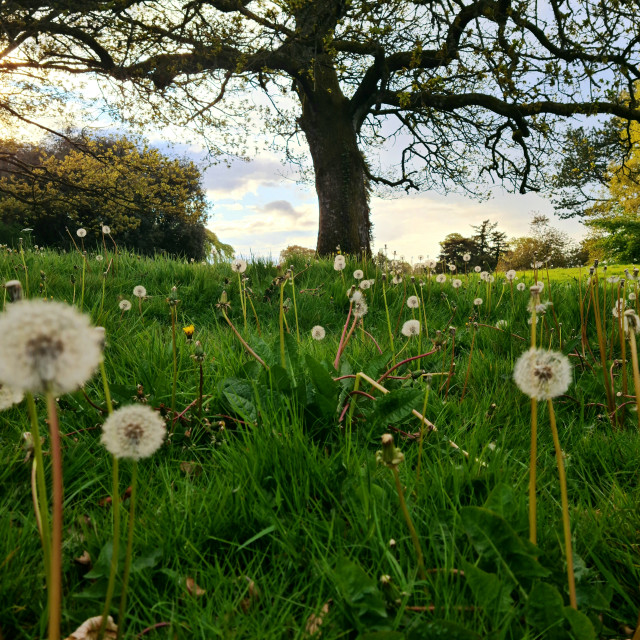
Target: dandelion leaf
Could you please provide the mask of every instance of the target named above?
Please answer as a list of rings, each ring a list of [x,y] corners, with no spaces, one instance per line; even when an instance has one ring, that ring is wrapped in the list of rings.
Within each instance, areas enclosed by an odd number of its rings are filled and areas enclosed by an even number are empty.
[[[468,506],[460,509],[460,515],[464,529],[475,549],[480,555],[484,563],[495,566],[502,573],[512,574],[517,580],[548,576],[549,571],[538,562],[537,557],[542,554],[537,547],[519,536],[502,516],[483,507]]]

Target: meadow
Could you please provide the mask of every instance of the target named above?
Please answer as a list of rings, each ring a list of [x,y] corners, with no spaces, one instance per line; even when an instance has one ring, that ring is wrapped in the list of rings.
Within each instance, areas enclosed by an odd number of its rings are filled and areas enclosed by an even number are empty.
[[[98,371],[80,388],[55,399],[62,440],[64,495],[62,551],[62,638],[103,611],[112,563],[114,496],[121,513],[117,575],[109,609],[125,638],[358,638],[374,640],[640,638],[640,441],[630,344],[611,310],[619,297],[633,310],[639,281],[619,266],[554,271],[544,268],[484,279],[460,262],[454,274],[444,265],[402,273],[391,264],[346,255],[345,269],[336,270],[333,259],[311,260],[293,257],[282,267],[260,258],[245,265],[188,263],[163,257],[145,258],[87,242],[88,254],[0,248],[1,281],[20,280],[24,296],[71,303],[105,329],[104,380]],[[22,434],[33,431],[26,400],[0,412],[0,634],[3,640],[49,638],[46,575],[33,498],[33,448]],[[571,385],[553,401],[566,474],[577,606],[571,607],[557,463],[550,426],[550,403],[537,403],[537,544],[531,542],[529,487],[532,401],[513,382],[514,363],[531,344],[530,285],[543,281],[535,327],[536,345],[564,353],[571,362]],[[113,458],[99,439],[110,409],[108,393],[115,409],[137,403],[154,409],[166,422],[167,435],[158,451],[136,464],[137,486],[126,618],[118,620],[131,500],[131,461],[119,461],[119,491],[112,491]],[[46,482],[52,467],[45,398],[34,396],[43,444]],[[600,349],[612,387],[607,398]],[[421,323],[414,336],[404,324],[412,319]],[[5,289],[3,313],[13,304]]]

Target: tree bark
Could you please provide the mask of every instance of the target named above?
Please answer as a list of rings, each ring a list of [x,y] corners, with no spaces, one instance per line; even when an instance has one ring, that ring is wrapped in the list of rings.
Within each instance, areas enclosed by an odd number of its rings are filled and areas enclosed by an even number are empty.
[[[306,136],[312,157],[319,208],[319,226],[317,250],[321,256],[336,252],[338,245],[342,253],[370,255],[371,234],[368,179],[365,170],[365,160],[358,146],[357,137],[348,101],[340,92],[337,86],[316,90],[301,97],[302,105],[302,114],[298,121]]]

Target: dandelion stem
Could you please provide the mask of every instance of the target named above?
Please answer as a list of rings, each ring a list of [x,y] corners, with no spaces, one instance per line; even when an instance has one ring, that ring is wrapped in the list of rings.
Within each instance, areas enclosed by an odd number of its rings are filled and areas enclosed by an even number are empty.
[[[281,367],[286,368],[285,350],[284,333],[284,284],[285,280],[280,286],[279,320],[280,345]]]
[[[389,311],[386,294],[386,285],[384,279],[383,280],[382,287],[384,304],[385,304],[386,319],[387,321],[390,344],[392,358],[392,362],[394,366],[396,364],[395,357],[395,353],[393,335],[391,328],[390,318]]]
[[[350,302],[349,310],[347,317],[341,336],[338,348],[334,362],[334,367],[337,371],[338,368],[339,360],[343,345],[345,337],[349,324],[352,312],[353,306],[353,302]]]
[[[419,445],[417,466],[416,471],[416,486],[418,485],[420,477],[421,465],[423,451],[424,433],[424,421],[421,421],[420,428]],[[427,375],[424,400],[422,408],[422,415],[425,415],[428,402],[428,398],[430,389],[430,385],[431,377]]]
[[[461,403],[464,399],[469,379],[473,352],[475,341],[476,334],[475,323],[472,327],[472,339],[470,347],[469,357],[468,364],[463,387],[461,395],[460,401]]]
[[[122,582],[122,589],[119,607],[118,622],[117,640],[121,637],[124,629],[124,623],[126,612],[126,605],[128,585],[132,560],[133,539],[137,486],[138,462],[133,460],[132,470],[131,487],[131,492],[129,500],[129,516],[127,528],[127,543]]]
[[[105,631],[114,591],[118,563],[120,530],[120,506],[119,483],[119,466],[117,457],[112,456],[112,502],[113,524],[113,537],[112,552],[107,590],[100,628],[98,634],[98,640],[102,640]]]
[[[172,337],[173,368],[172,392],[171,401],[171,414],[175,413],[177,383],[177,352],[176,329],[176,309],[173,304],[171,307]]]
[[[296,301],[295,288],[295,284],[293,270],[291,273],[292,295],[293,304],[294,308],[294,312],[296,325],[296,333],[298,344],[300,341],[299,325],[298,318],[298,314]]]
[[[55,395],[50,389],[46,394],[50,435],[52,466],[52,518],[50,586],[49,597],[49,615],[48,640],[59,640],[62,602],[62,540],[63,518],[63,488],[62,465],[62,453]]]
[[[426,574],[424,564],[424,558],[419,539],[407,507],[397,468],[397,466],[393,464],[392,470],[402,512],[409,530],[416,553],[417,556],[418,570],[419,575],[422,580],[426,580]]]
[[[51,580],[50,551],[51,553],[50,538],[50,523],[48,511],[48,500],[41,440],[39,430],[37,412],[34,399],[32,394],[27,391],[26,395],[28,411],[31,423],[31,432],[34,449],[34,455],[36,467],[36,480],[38,491],[38,503],[39,515],[41,526],[40,531],[43,550],[43,555],[48,593],[51,592],[50,584]]]
[[[529,491],[529,518],[530,540],[534,545],[537,544],[537,498],[536,494],[537,456],[537,400],[531,397],[531,433],[530,456]]]
[[[269,368],[265,362],[254,352],[248,344],[242,337],[228,317],[223,309],[222,314],[225,320],[228,324],[247,352],[259,362],[265,369]]]
[[[634,385],[636,400],[638,427],[639,432],[640,430],[640,407],[638,403],[640,403],[640,372],[638,362],[637,348],[634,328],[630,326],[629,335],[632,364]]]
[[[569,514],[567,490],[562,450],[560,446],[552,400],[548,400],[549,415],[557,463],[560,484],[565,550],[570,601],[571,608],[577,609],[577,602],[573,564],[573,557]]]

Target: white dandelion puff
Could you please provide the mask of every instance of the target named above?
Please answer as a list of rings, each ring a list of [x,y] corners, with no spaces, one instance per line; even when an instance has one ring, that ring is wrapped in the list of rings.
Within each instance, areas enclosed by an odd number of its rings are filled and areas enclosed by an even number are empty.
[[[99,338],[91,324],[89,317],[66,304],[39,300],[25,300],[11,304],[0,316],[0,384],[6,384],[18,391],[66,393],[75,390],[90,378],[101,360],[102,352]]]
[[[626,300],[623,298],[619,298],[615,304],[612,310],[612,314],[615,318],[619,318],[624,311],[626,307]]]
[[[628,299],[631,301],[635,301],[636,299],[636,294],[634,292],[630,292],[628,296]]]
[[[440,284],[442,284],[446,282],[447,280],[447,278],[445,274],[438,274],[436,277],[436,282]]]
[[[140,298],[144,298],[147,296],[147,292],[146,288],[142,285],[138,285],[134,287],[133,291],[133,295],[136,297]]]
[[[364,274],[362,270],[358,269],[353,272],[353,275],[354,279],[358,280],[362,280],[364,276]]]
[[[437,261],[434,259],[428,259],[424,262],[425,266],[428,270],[432,270],[436,268],[437,266]]]
[[[82,228],[78,228],[76,232],[76,233],[79,238],[83,238],[86,237],[87,233],[86,229]]]
[[[334,270],[339,271],[341,271],[345,269],[346,265],[346,260],[342,254],[340,254],[335,256],[334,263]]]
[[[364,294],[360,291],[356,290],[352,291],[350,289],[347,293],[348,296],[350,296],[350,301],[355,304],[363,300],[364,300]]]
[[[319,341],[324,339],[326,335],[325,329],[321,326],[317,325],[313,327],[311,331],[311,335],[313,339]]]
[[[103,260],[103,256],[99,254],[97,255],[96,256],[96,260],[100,262],[101,261]]]
[[[519,291],[524,291],[526,288],[526,286],[524,282],[521,282],[517,284],[516,289]]]
[[[463,261],[468,262],[471,260],[471,256],[469,253],[465,253],[463,256]]]
[[[572,380],[571,365],[567,357],[558,352],[535,348],[531,348],[520,356],[515,365],[513,373],[514,381],[521,391],[530,397],[539,400],[547,400],[565,394]]]
[[[131,309],[132,305],[130,301],[125,299],[124,299],[119,302],[119,308],[123,311],[127,311]]]
[[[107,235],[111,234],[111,230],[109,226],[107,225],[103,225],[102,228],[102,233],[106,235]]]
[[[501,319],[496,322],[496,328],[503,330],[506,329],[506,328],[508,324],[506,320],[505,319]]]
[[[414,295],[408,298],[406,303],[409,308],[414,309],[418,308],[420,304],[420,301],[418,297]]]
[[[452,287],[456,289],[461,287],[462,285],[462,281],[459,279],[453,279],[451,285],[452,283]]]
[[[101,442],[114,457],[138,460],[148,457],[157,451],[162,444],[166,433],[165,423],[161,416],[148,405],[135,404],[122,407],[109,416],[103,426]]]
[[[481,271],[480,274],[480,279],[484,281],[487,281],[489,274],[487,271]]]
[[[455,272],[457,268],[455,264],[450,264],[449,263],[448,268],[450,272]]]
[[[352,312],[355,318],[362,318],[368,311],[368,307],[363,298],[354,303]]]
[[[506,272],[505,277],[508,281],[513,282],[511,281],[515,280],[517,274],[515,270],[511,269]]]
[[[404,336],[409,337],[415,336],[420,334],[420,322],[417,320],[409,320],[404,323],[401,331]]]
[[[623,315],[623,328],[624,332],[628,335],[632,331],[636,334],[640,333],[640,318],[634,309],[627,309]]]
[[[366,290],[370,288],[372,283],[372,280],[362,279],[359,284],[359,288],[362,290]]]
[[[242,259],[237,258],[232,261],[231,266],[232,271],[239,273],[243,273],[246,271],[247,265],[246,261]]]
[[[395,285],[399,285],[401,282],[402,284],[402,277],[401,277],[398,275],[394,275],[392,282]]]
[[[483,299],[478,297],[474,299],[473,303],[475,306],[479,306],[483,304]]]
[[[481,272],[481,268],[480,266],[476,266],[475,265],[474,270],[476,273],[480,273]]]

